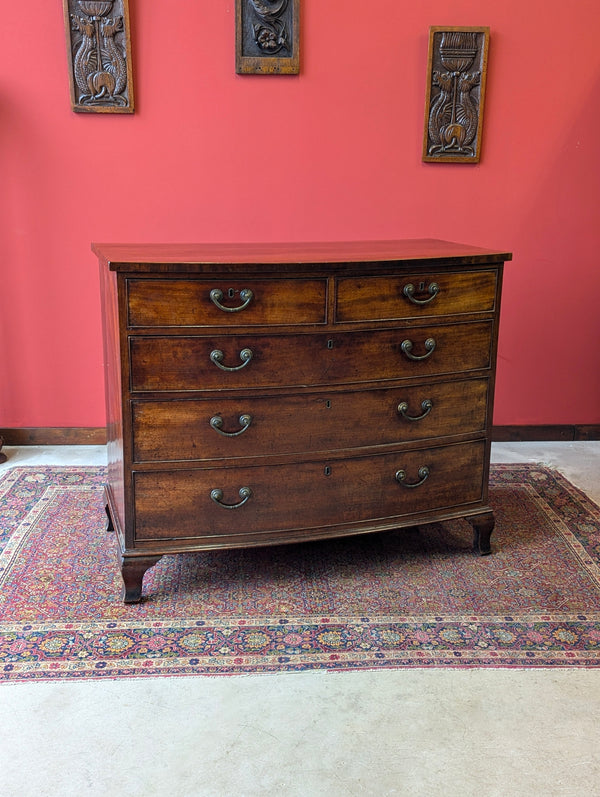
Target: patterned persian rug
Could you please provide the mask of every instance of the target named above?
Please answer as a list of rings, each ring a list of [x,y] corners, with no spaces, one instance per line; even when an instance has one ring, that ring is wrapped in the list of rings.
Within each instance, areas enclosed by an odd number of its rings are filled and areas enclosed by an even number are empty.
[[[113,534],[106,532],[102,491],[103,467],[33,467],[8,469],[0,480],[0,672],[2,680],[108,678],[138,676],[253,673],[314,669],[338,670],[415,667],[595,667],[600,665],[600,509],[557,472],[531,465],[492,466],[490,502],[497,516],[491,557],[473,555],[471,527],[464,519],[412,529],[299,545],[165,557],[145,575],[143,603],[124,606]]]

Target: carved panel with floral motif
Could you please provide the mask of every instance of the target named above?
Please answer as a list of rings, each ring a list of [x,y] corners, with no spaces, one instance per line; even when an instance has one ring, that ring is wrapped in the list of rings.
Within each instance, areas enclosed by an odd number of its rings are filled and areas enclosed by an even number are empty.
[[[483,115],[489,39],[489,28],[431,27],[430,32],[423,154],[423,160],[429,162],[447,162],[478,163],[480,158]]]
[[[72,109],[77,112],[130,113],[134,111],[128,0],[63,0],[69,65]]]
[[[236,0],[236,73],[241,74],[297,74],[299,70],[299,0]]]

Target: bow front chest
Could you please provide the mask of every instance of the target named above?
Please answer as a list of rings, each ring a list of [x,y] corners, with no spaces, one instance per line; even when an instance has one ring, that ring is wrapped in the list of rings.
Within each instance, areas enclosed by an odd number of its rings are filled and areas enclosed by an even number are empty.
[[[92,245],[100,263],[103,314],[109,466],[105,493],[109,525],[117,534],[125,602],[140,601],[144,573],[165,554],[287,543],[398,528],[465,516],[474,524],[476,549],[489,554],[494,519],[487,498],[494,379],[503,263],[511,254],[435,240],[279,245]]]

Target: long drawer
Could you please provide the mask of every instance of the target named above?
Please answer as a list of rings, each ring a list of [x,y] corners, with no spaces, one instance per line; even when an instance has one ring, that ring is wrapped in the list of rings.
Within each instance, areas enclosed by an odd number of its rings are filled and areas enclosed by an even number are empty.
[[[478,432],[485,429],[488,385],[487,378],[366,391],[343,391],[272,397],[238,396],[231,398],[221,396],[204,399],[138,400],[132,402],[132,419],[134,458],[136,462],[203,460],[348,449],[357,447],[385,445],[446,435]]]
[[[428,513],[475,503],[482,499],[485,443],[478,441],[444,447],[339,460],[334,459],[290,465],[146,472],[134,471],[135,533],[136,545],[151,541],[174,542],[194,538],[197,544],[242,544],[244,537],[268,541],[269,535],[298,530],[318,530],[320,537],[335,533],[335,526],[398,518],[415,513]]]
[[[325,279],[242,280],[225,276],[217,280],[185,279],[129,279],[127,283],[128,327],[133,328],[146,327],[230,326],[317,324],[326,322],[327,283]]]
[[[488,368],[491,362],[492,321],[483,322],[318,335],[312,334],[279,336],[267,335],[159,336],[130,337],[131,391],[185,391],[340,384],[430,376]]]
[[[405,319],[415,317],[493,311],[495,305],[496,271],[479,271],[477,272],[416,274],[385,276],[339,278],[336,283],[336,322],[352,322],[389,319]]]

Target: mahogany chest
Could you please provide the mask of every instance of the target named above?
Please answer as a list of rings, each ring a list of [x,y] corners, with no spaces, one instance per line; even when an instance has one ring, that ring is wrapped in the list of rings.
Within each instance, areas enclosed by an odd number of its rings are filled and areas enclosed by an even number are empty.
[[[474,525],[476,550],[489,554],[494,518],[487,500],[495,367],[503,264],[511,254],[435,240],[309,244],[167,245],[92,244],[100,262],[103,315],[109,465],[105,495],[110,527],[117,533],[125,603],[140,601],[144,574],[163,554],[277,544],[385,530],[466,516]]]

